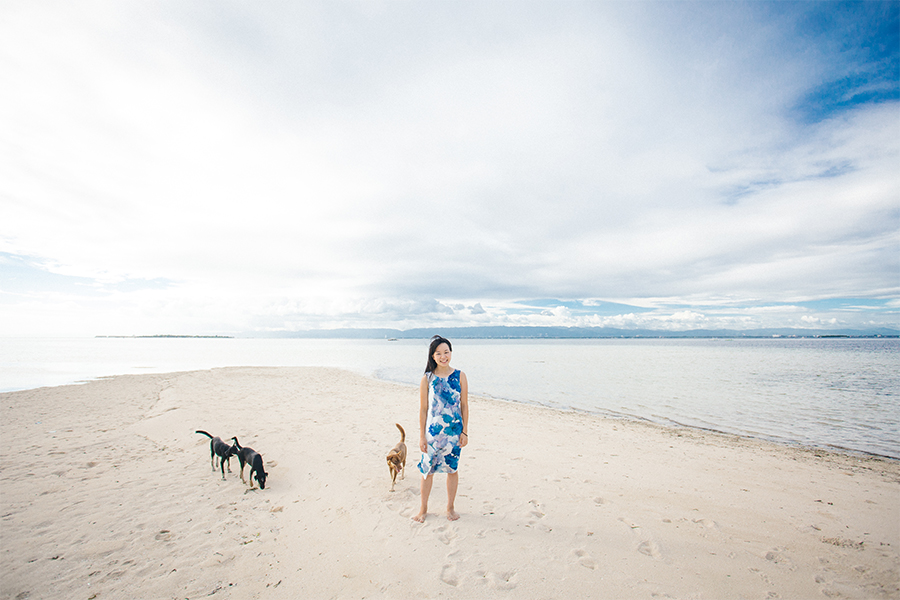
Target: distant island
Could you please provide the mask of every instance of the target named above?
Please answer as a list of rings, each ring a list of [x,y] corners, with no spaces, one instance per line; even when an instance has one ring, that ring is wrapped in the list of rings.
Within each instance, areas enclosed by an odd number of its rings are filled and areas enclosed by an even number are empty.
[[[162,335],[132,335],[128,336],[122,335],[97,335],[96,338],[126,338],[130,339],[141,338],[193,338],[216,339],[233,339],[235,336],[213,335],[178,335],[164,334]]]

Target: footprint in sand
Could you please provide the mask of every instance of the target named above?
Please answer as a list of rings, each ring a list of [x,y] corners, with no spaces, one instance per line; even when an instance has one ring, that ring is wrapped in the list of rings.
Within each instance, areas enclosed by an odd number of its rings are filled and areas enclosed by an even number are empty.
[[[452,586],[456,586],[459,584],[459,580],[456,569],[455,565],[449,564],[445,564],[442,568],[441,576],[441,580],[445,583]]]
[[[596,569],[598,565],[595,559],[588,554],[585,550],[581,549],[574,549],[573,553],[577,562],[581,565],[587,568],[592,570]]]
[[[755,568],[749,568],[748,570],[753,573],[760,577],[766,585],[772,585],[771,579],[764,572],[759,569]]]
[[[528,525],[534,525],[539,520],[544,518],[545,513],[540,510],[540,504],[535,500],[529,501],[530,509],[527,509],[526,516],[528,519]]]
[[[663,556],[658,545],[655,541],[651,540],[644,540],[639,543],[638,548],[638,552],[644,554],[653,558],[659,559]]]
[[[619,517],[619,521],[627,525],[640,540],[637,547],[638,552],[656,559],[662,559],[663,555],[659,545],[656,541],[651,538],[647,538],[640,525],[623,517]],[[671,520],[664,519],[663,522],[671,522]]]
[[[699,524],[708,529],[714,529],[717,527],[717,523],[714,520],[703,518],[699,519],[694,519],[693,522]]]
[[[792,561],[783,554],[781,548],[774,548],[773,550],[766,553],[765,559],[774,563],[775,564],[787,567],[791,570],[793,570],[793,566]]]
[[[493,589],[504,590],[509,590],[515,588],[517,584],[517,575],[516,571],[510,571],[498,573],[489,572],[484,575],[488,583],[488,586]]]
[[[452,541],[456,539],[457,535],[455,528],[448,525],[442,525],[436,529],[437,533],[437,537],[443,544],[449,545]]]

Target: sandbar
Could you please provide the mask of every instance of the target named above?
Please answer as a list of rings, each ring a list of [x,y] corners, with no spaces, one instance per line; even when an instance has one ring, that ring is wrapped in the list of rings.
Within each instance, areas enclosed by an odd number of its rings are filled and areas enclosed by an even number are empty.
[[[418,507],[417,388],[328,368],[247,367],[163,374],[123,375],[80,384],[0,394],[0,599],[213,598],[217,599],[342,598],[788,598],[900,598],[900,461],[797,447],[691,429],[679,429],[471,396],[468,445],[462,453],[456,509],[462,517],[450,523],[443,514],[445,477],[437,475],[425,524],[410,520]],[[266,490],[251,489],[240,481],[236,458],[224,479],[210,468],[208,439],[194,430],[238,439],[263,455],[268,475]],[[398,422],[410,435],[406,475],[391,493],[385,455],[399,441]]]

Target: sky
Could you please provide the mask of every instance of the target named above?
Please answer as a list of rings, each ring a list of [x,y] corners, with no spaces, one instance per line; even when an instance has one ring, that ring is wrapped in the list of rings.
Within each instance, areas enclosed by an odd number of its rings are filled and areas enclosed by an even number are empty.
[[[534,1],[381,2],[87,1],[14,0],[0,4],[0,301],[0,336],[101,335],[259,335],[308,329],[454,327],[488,325],[646,328],[659,330],[788,328],[839,329],[900,328],[900,2],[568,2]]]

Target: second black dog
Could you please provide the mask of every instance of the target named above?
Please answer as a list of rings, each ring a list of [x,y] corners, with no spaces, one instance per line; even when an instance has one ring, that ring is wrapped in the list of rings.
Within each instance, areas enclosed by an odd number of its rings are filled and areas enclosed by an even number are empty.
[[[249,447],[241,447],[236,437],[233,438],[235,444],[238,449],[236,453],[240,463],[240,473],[242,482],[247,483],[244,479],[243,473],[245,464],[250,467],[248,476],[250,489],[253,489],[253,481],[254,476],[259,484],[260,489],[265,489],[265,485],[267,474],[264,469],[263,460],[261,455]]]

